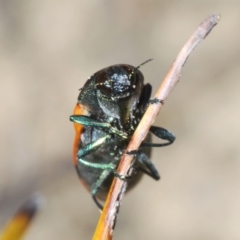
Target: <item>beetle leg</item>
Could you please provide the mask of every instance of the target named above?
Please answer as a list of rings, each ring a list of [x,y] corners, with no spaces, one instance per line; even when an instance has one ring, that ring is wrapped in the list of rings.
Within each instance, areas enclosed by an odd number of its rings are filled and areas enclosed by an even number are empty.
[[[97,140],[86,145],[80,149],[79,150],[77,154],[78,159],[79,163],[80,163],[86,166],[98,169],[115,171],[116,165],[110,162],[111,163],[96,163],[87,161],[82,158],[83,157],[90,153],[95,151],[105,143],[107,138],[110,136],[108,135],[105,136]]]
[[[103,123],[96,120],[88,116],[82,115],[73,115],[71,116],[70,117],[70,121],[80,124],[81,124],[85,126],[91,127],[108,128],[112,126],[108,123]]]
[[[116,167],[117,166],[111,163],[95,163],[87,161],[83,159],[79,158],[79,162],[86,166],[98,169],[104,170],[108,170],[113,172],[114,173]]]
[[[127,180],[131,178],[131,176],[127,176],[118,174],[115,170],[111,171],[111,169],[104,169],[98,179],[93,186],[91,190],[91,194],[94,201],[98,208],[101,210],[103,209],[103,205],[99,202],[96,196],[103,183],[112,171],[114,175],[122,180]]]
[[[150,132],[151,132],[156,136],[161,139],[169,141],[166,143],[158,143],[160,144],[144,142],[140,145],[143,147],[160,147],[167,146],[173,143],[175,139],[175,137],[172,133],[165,129],[160,127],[152,126],[150,128]]]
[[[145,108],[148,104],[150,100],[152,90],[152,86],[148,83],[144,85],[143,90],[141,94],[139,102],[139,106],[145,106]]]
[[[103,183],[109,175],[111,172],[111,170],[107,169],[106,169],[104,170],[103,170],[97,181],[96,181],[91,190],[91,194],[94,201],[97,206],[101,211],[103,208],[102,204],[99,202],[96,196]],[[130,176],[126,176],[118,174],[116,171],[112,171],[115,176],[121,179],[122,180],[127,180],[132,177]]]
[[[159,174],[155,166],[154,165],[149,159],[146,154],[142,153],[143,152],[138,152],[137,157],[137,161],[142,165],[144,166],[142,168],[141,166],[136,169],[138,169],[151,177],[156,180],[159,180],[160,178]]]
[[[115,169],[116,169],[116,164],[111,163],[113,162],[105,163],[98,163],[90,162],[86,160],[85,161],[82,157],[96,150],[100,147],[102,146],[102,144],[106,142],[106,139],[110,136],[108,135],[105,136],[97,140],[86,145],[80,149],[79,150],[77,154],[78,159],[79,163],[80,163],[86,166],[98,169],[106,170],[110,170],[111,171],[118,177],[122,178],[121,175],[118,174]]]
[[[131,178],[131,176],[127,176],[118,174],[116,170],[115,171],[116,166],[115,165],[111,163],[107,164],[99,163],[94,163],[86,161],[82,159],[79,159],[79,163],[80,162],[86,166],[95,168],[102,169],[103,170],[101,174],[98,179],[92,187],[91,192],[92,197],[95,203],[100,210],[104,209],[103,208],[102,204],[97,200],[96,196],[100,188],[105,180],[111,172],[115,175],[113,176],[120,178],[120,179],[125,181]]]
[[[101,122],[97,121],[94,119],[88,116],[82,115],[72,115],[71,117],[70,115],[70,120],[76,123],[81,124],[85,126],[98,128],[101,129],[106,129],[108,133],[109,132],[122,137],[125,138],[129,137],[128,136],[126,132],[120,131],[116,128],[112,127],[110,123],[106,122]]]
[[[108,135],[105,136],[97,140],[86,145],[80,149],[78,151],[77,155],[79,159],[84,156],[90,153],[95,151],[100,147],[101,147],[103,143],[105,143],[107,139],[110,136]]]
[[[169,144],[171,144],[175,141],[175,137],[172,133],[165,129],[160,127],[152,126],[150,128],[150,132],[151,132],[159,138],[160,138],[164,140],[168,140],[169,142]]]
[[[101,174],[98,179],[92,187],[91,192],[92,197],[95,203],[100,210],[104,209],[103,208],[102,204],[97,200],[96,196],[100,188],[107,177],[109,176],[110,172],[109,170],[103,170]]]
[[[117,165],[112,163],[113,162],[107,163],[96,163],[87,161],[82,158],[84,156],[98,149],[104,143],[105,143],[109,135],[107,135],[97,140],[86,145],[80,149],[79,150],[77,154],[79,163],[80,163],[86,166],[98,169],[106,170],[111,171],[114,175],[116,177],[122,180],[127,180],[131,178],[131,176],[123,175],[119,174],[116,170]]]
[[[116,169],[116,165],[110,162],[111,163],[95,163],[87,161],[83,159],[79,158],[79,162],[86,166],[98,169],[106,170],[111,171],[114,175],[116,177],[120,179],[125,181],[131,179],[131,176],[126,175],[122,175],[117,172]]]

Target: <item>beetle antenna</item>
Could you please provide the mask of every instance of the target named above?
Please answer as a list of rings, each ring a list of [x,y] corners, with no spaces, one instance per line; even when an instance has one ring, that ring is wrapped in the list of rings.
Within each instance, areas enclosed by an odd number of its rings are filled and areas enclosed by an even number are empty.
[[[149,59],[139,65],[130,73],[129,78],[129,80],[136,71],[138,69],[142,66],[149,62],[153,60],[154,59]]]
[[[140,68],[140,67],[153,60],[154,59],[150,59],[146,60],[146,61],[142,63],[133,70],[135,71]]]

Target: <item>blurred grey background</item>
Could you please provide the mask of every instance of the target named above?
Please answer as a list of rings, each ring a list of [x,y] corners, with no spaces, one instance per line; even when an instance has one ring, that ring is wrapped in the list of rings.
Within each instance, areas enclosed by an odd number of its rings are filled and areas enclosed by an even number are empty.
[[[155,123],[173,132],[178,140],[170,147],[154,150],[152,159],[159,170],[162,178],[157,182],[147,177],[128,195],[124,199],[114,235],[114,239],[164,239],[169,240],[212,239],[240,239],[240,155],[239,138],[240,112],[239,108],[240,74],[240,1],[234,0],[183,1],[131,0],[113,1],[101,0],[97,1],[55,0],[30,1],[0,0],[0,7],[0,224],[1,228],[18,207],[31,193],[38,191],[44,195],[46,204],[33,223],[26,236],[25,240],[59,239],[91,239],[98,219],[99,213],[90,196],[80,184],[71,158],[74,130],[69,118],[72,113],[79,91],[88,77],[95,72],[111,64],[126,63],[136,66],[151,57],[155,60],[141,68],[146,82],[150,82],[155,90],[165,75],[179,50],[201,21],[212,12],[221,13],[222,18],[219,24],[192,54],[185,65],[180,82],[167,100]]]

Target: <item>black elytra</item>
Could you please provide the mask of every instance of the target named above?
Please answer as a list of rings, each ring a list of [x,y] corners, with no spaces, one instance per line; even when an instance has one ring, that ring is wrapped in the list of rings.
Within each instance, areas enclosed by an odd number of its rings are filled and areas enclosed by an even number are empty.
[[[144,78],[139,68],[151,59],[136,67],[125,64],[112,65],[97,72],[90,77],[82,88],[78,97],[78,101],[74,111],[74,115],[70,116],[70,120],[74,122],[76,132],[73,151],[73,161],[80,179],[83,184],[90,192],[94,201],[101,210],[103,205],[98,201],[105,201],[114,176],[129,181],[129,185],[128,189],[132,188],[140,179],[143,173],[144,173],[156,180],[160,179],[159,174],[153,163],[149,160],[151,151],[149,147],[160,147],[169,145],[174,142],[175,138],[170,132],[161,127],[151,126],[149,133],[145,140],[141,145],[140,149],[132,152],[135,156],[135,161],[133,167],[136,173],[132,177],[119,175],[116,169],[133,133],[141,120],[147,108],[148,104],[159,104],[157,100],[150,100],[152,88],[149,83],[144,84]],[[151,136],[151,132],[159,138],[168,141],[164,143],[151,143]]]

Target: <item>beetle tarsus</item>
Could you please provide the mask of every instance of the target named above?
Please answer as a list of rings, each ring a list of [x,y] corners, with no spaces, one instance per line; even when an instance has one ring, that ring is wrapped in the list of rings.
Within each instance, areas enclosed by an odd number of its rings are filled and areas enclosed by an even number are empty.
[[[124,181],[127,181],[133,178],[132,177],[131,175],[122,175],[117,172],[118,171],[113,171],[114,176]]]
[[[164,104],[164,100],[162,100],[157,98],[153,98],[149,100],[148,103],[149,104],[155,104],[159,103]]]
[[[97,199],[95,195],[92,195],[93,200],[101,212],[103,210],[103,206]]]
[[[156,180],[159,180],[160,179],[160,175],[159,175],[158,171],[154,165],[149,159],[147,155],[142,152],[140,154],[139,152],[138,158],[138,162],[143,165],[139,167],[139,171],[140,170],[149,176]]]

